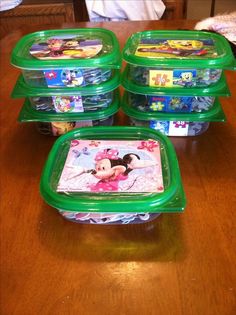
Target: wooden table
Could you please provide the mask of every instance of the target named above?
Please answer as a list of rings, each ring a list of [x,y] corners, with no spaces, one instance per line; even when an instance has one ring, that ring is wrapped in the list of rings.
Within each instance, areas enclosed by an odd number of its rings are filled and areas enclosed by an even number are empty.
[[[36,26],[28,25],[23,28],[8,34],[1,42],[1,230],[1,315],[69,315],[116,315],[231,315],[236,314],[235,294],[236,290],[235,252],[236,244],[235,214],[236,210],[236,151],[236,72],[225,73],[233,96],[221,100],[227,119],[227,123],[213,123],[205,134],[197,137],[171,138],[177,152],[187,199],[186,211],[181,214],[165,214],[155,221],[142,225],[108,226],[81,225],[66,221],[52,208],[45,204],[39,193],[39,184],[42,168],[56,138],[40,135],[32,124],[18,124],[17,118],[23,99],[14,100],[9,97],[20,71],[9,65],[11,49],[22,36],[29,32],[48,28],[47,25]],[[156,21],[154,22],[112,22],[100,23],[96,25],[114,31],[118,37],[122,48],[126,39],[134,32],[149,29],[188,29],[194,27],[195,21]],[[91,23],[57,25],[51,28],[95,26]],[[119,118],[122,123],[124,118],[119,113]]]

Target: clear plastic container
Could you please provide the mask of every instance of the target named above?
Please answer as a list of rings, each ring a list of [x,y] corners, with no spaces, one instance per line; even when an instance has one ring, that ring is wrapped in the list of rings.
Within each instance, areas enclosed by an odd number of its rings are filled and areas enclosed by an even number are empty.
[[[26,97],[30,100],[31,106],[38,111],[46,111],[51,113],[55,112],[60,113],[69,113],[95,111],[107,108],[113,102],[115,90],[120,85],[120,75],[119,70],[115,70],[114,75],[111,80],[97,86],[87,87],[78,87],[69,89],[65,88],[39,88],[29,87],[24,81],[22,76],[19,77],[12,93],[12,98]]]
[[[132,126],[136,126],[149,127],[159,131],[164,134],[168,136],[195,136],[200,135],[206,131],[208,131],[207,130],[209,126],[209,122],[198,122],[176,121],[166,121],[154,120],[150,121],[146,120],[139,120],[132,117],[130,117],[130,125]]]
[[[44,122],[36,122],[36,127],[39,132],[44,135],[55,136],[59,136],[66,133],[67,132],[77,128],[91,126],[112,126],[114,121],[114,117],[113,115],[104,119],[84,120],[67,121],[63,122],[62,121]]]
[[[146,112],[152,111],[157,112],[202,112],[208,110],[213,106],[215,99],[214,97],[204,97],[195,96],[197,97],[181,96],[183,97],[178,96],[174,97],[175,96],[157,96],[147,95],[135,94],[128,91],[128,96],[130,104],[135,108],[141,111]]]
[[[48,69],[43,71],[41,70],[26,70],[25,68],[22,72],[25,81],[29,86],[36,87],[47,87],[51,88],[58,87],[56,88],[62,87],[62,88],[97,85],[107,81],[111,78],[112,74],[112,70],[108,68],[86,68],[82,69],[77,67],[72,68],[68,68],[58,69],[52,70],[54,69]],[[53,76],[57,77],[53,80],[49,78]]]
[[[200,112],[208,111],[213,105],[216,97],[221,96],[229,96],[230,92],[227,85],[224,74],[221,78],[215,85],[207,88],[196,88],[180,89],[172,87],[166,88],[158,88],[146,86],[141,86],[129,80],[128,76],[129,66],[126,67],[122,75],[121,84],[127,92],[128,103],[133,107],[143,112],[164,112],[177,113]]]
[[[190,69],[185,69],[177,70],[168,68],[168,70],[163,70],[162,68],[152,67],[149,68],[136,66],[130,66],[129,79],[133,81],[137,84],[147,86],[154,86],[158,87],[163,86],[172,86],[181,88],[194,87],[205,87],[217,83],[220,78],[222,73],[222,69],[200,69],[194,70]],[[168,79],[169,72],[171,79]]]
[[[193,87],[205,87],[213,85],[219,81],[222,73],[223,69],[235,69],[235,60],[230,45],[224,37],[215,33],[199,31],[191,31],[173,30],[169,31],[157,30],[152,31],[146,31],[133,34],[128,40],[123,51],[123,57],[126,62],[130,64],[128,75],[128,79],[141,86],[162,87],[188,88]]]
[[[121,64],[121,59],[118,40],[113,32],[100,28],[84,28],[82,29],[69,29],[51,30],[36,32],[22,37],[13,50],[11,58],[11,63],[15,66],[21,69],[26,83],[30,86],[35,87],[42,87],[59,88],[85,86],[92,86],[100,84],[109,80],[113,73],[114,69],[119,69]]]
[[[218,99],[216,99],[213,105],[209,110],[202,112],[163,112],[149,111],[147,112],[141,111],[137,108],[133,107],[128,96],[128,92],[125,91],[122,101],[122,108],[125,113],[129,116],[130,125],[135,126],[149,127],[159,131],[165,135],[170,136],[195,136],[200,135],[205,132],[208,128],[210,122],[217,121],[225,121],[225,117]]]
[[[94,111],[83,112],[79,112],[61,113],[55,112],[39,111],[32,107],[29,99],[26,99],[18,118],[19,122],[36,122],[36,126],[38,130],[41,134],[47,135],[58,136],[76,128],[90,126],[110,126],[113,124],[114,118],[115,113],[118,111],[120,102],[118,90],[116,89],[113,101],[107,108]]]
[[[113,99],[113,92],[108,92],[108,93],[96,95],[78,96],[59,96],[45,97],[41,96],[37,97],[29,97],[32,107],[39,111],[56,112],[82,112],[95,111],[106,108],[112,103]]]
[[[80,128],[69,132],[59,138],[55,143],[50,153],[41,178],[40,189],[43,199],[58,211],[62,216],[71,221],[79,223],[98,224],[122,224],[145,223],[158,217],[161,213],[180,212],[184,210],[186,202],[177,159],[173,146],[169,139],[157,131],[148,128],[123,126],[121,127],[108,127]]]

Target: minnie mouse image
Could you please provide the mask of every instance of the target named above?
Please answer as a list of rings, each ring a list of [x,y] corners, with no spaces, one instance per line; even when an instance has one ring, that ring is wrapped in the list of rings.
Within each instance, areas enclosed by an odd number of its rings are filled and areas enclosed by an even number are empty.
[[[119,181],[128,179],[128,173],[126,172],[128,168],[127,163],[123,159],[118,157],[118,151],[114,149],[105,149],[101,152],[98,152],[95,157],[96,164],[95,165],[95,169],[91,171],[91,174],[95,176],[99,180],[96,184],[92,184],[90,187],[91,191],[98,192],[98,191],[102,192],[107,191],[118,191]]]
[[[122,192],[127,191],[139,192],[156,191],[160,192],[163,191],[161,164],[159,153],[159,148],[152,149],[153,153],[145,152],[148,147],[139,147],[140,141],[132,141],[136,147],[125,145],[126,141],[120,141],[118,146],[106,146],[99,144],[97,148],[92,148],[88,146],[94,142],[89,142],[84,140],[85,143],[82,147],[81,142],[70,150],[58,186],[58,191],[87,191],[99,193],[110,192]],[[121,146],[121,142],[125,142]],[[93,164],[91,164],[91,159]]]
[[[106,149],[101,152],[98,152],[95,158],[96,164],[95,169],[90,172],[98,179],[100,179],[100,181],[90,186],[91,191],[97,192],[118,191],[119,185],[119,181],[125,180],[128,178],[128,174],[134,169],[147,167],[156,165],[151,161],[140,161],[140,157],[136,154],[130,153],[123,156],[123,158],[118,157],[118,151],[113,149]]]

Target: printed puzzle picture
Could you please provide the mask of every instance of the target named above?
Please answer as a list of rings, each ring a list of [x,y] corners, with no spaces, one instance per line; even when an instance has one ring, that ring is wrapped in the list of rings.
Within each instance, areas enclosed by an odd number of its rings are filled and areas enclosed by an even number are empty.
[[[158,58],[162,57],[169,58],[199,58],[199,56],[202,58],[208,58],[215,57],[217,54],[215,50],[214,43],[211,39],[207,40],[195,40],[185,39],[179,40],[171,39],[167,40],[163,39],[142,39],[137,48],[135,54],[136,56],[154,58]]]
[[[164,191],[163,182],[161,161],[160,152],[160,146],[158,142],[153,140],[139,141],[82,140],[81,140],[72,140],[70,147],[59,181],[57,189],[58,192],[95,192],[99,193],[110,192],[155,192],[159,193]]]
[[[40,41],[33,44],[30,49],[30,54],[36,58],[41,60],[54,59],[72,59],[91,58],[96,56],[102,49],[103,45],[101,39],[84,38],[80,36],[72,35],[64,35],[60,36],[51,37],[46,40],[42,42]]]

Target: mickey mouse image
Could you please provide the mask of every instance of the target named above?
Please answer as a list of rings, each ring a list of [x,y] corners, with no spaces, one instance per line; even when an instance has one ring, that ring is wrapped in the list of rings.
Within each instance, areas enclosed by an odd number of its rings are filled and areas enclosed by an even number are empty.
[[[106,149],[101,152],[98,152],[95,157],[95,162],[96,162],[94,170],[90,170],[91,174],[100,180],[95,184],[90,185],[90,190],[94,192],[100,192],[119,191],[119,182],[128,178],[128,174],[133,170],[156,165],[153,161],[145,160],[140,160],[140,158],[137,154],[129,153],[125,155],[121,159],[118,155],[118,151],[114,149]]]

